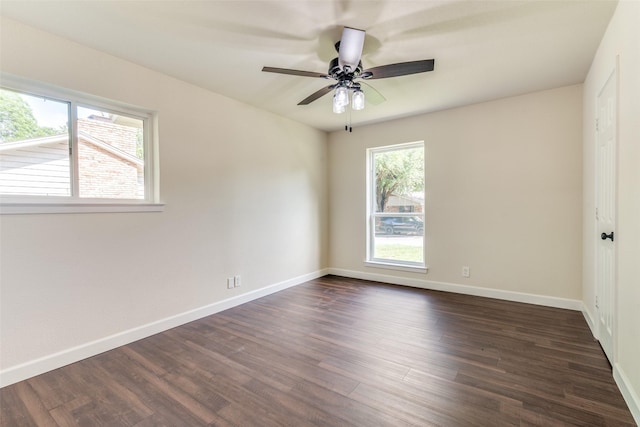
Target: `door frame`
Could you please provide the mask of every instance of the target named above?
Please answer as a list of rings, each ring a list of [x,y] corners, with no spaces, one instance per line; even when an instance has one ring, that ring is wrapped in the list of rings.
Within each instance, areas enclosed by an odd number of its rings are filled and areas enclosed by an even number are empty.
[[[599,192],[598,188],[599,178],[599,137],[598,132],[599,106],[598,102],[610,79],[615,79],[615,98],[614,103],[615,112],[614,129],[615,134],[614,141],[615,153],[614,164],[615,172],[613,178],[614,191],[613,192],[615,214],[614,212],[615,232],[616,238],[613,242],[613,270],[613,283],[611,309],[612,313],[612,343],[610,363],[612,367],[616,361],[617,351],[617,300],[618,294],[617,290],[618,276],[617,252],[618,196],[618,174],[619,158],[618,141],[619,119],[619,56],[616,55],[614,66],[604,79],[596,96],[595,105],[595,122],[594,180],[594,197],[595,205],[593,234],[591,238],[595,237],[593,274],[594,282],[594,307],[596,317],[594,327],[595,337],[600,343],[602,334],[598,299],[599,295],[598,269],[599,233],[599,223],[597,211],[599,203]],[[603,352],[608,357],[603,347]]]

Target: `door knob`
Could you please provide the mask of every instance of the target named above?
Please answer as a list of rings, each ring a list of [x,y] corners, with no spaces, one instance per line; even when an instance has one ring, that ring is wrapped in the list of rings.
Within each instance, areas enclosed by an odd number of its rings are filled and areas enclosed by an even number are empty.
[[[610,241],[614,241],[614,233],[613,231],[609,234],[607,234],[603,232],[601,235],[601,239],[604,240],[605,240],[608,238],[612,240]]]

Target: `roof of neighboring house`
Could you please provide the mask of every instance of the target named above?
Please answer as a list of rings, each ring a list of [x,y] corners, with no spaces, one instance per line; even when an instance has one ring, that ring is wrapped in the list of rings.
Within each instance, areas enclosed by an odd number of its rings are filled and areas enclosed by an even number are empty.
[[[412,193],[408,195],[391,195],[387,204],[390,205],[395,205],[400,203],[404,201],[408,201],[417,204],[424,204],[424,199],[423,195],[420,191],[416,193]]]
[[[4,142],[0,143],[0,152],[44,145],[66,142],[69,137],[67,133],[62,134],[22,140],[10,142]],[[132,163],[139,167],[144,167],[144,161],[135,156],[130,154],[94,137],[84,132],[80,131],[78,135],[80,139],[104,150],[114,155]]]

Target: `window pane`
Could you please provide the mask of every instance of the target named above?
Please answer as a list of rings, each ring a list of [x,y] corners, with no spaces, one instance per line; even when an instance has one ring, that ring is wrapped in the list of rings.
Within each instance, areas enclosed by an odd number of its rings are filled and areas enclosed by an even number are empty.
[[[374,240],[373,257],[374,259],[398,261],[421,264],[424,263],[423,236],[421,232],[420,235],[386,235],[376,233]]]
[[[69,139],[69,103],[32,96],[0,88],[0,195],[11,195],[67,196],[71,194]]]
[[[386,148],[372,151],[371,164],[373,169],[372,192],[371,220],[370,229],[372,231],[370,253],[370,259],[378,261],[388,261],[410,265],[424,265],[424,149],[422,145],[411,144],[393,149]]]
[[[375,176],[375,212],[422,212],[421,208],[424,202],[424,162],[423,147],[383,151],[374,154]]]
[[[82,107],[78,107],[78,117],[77,121],[78,141],[79,196],[85,198],[145,199],[144,186],[143,120],[130,117]]]

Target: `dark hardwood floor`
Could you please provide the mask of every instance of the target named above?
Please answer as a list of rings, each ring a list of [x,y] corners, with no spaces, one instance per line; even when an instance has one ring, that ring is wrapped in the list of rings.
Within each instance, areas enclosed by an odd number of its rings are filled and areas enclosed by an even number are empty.
[[[326,276],[33,378],[1,389],[1,426],[365,426],[562,426],[631,426],[635,424],[613,380],[608,363],[579,312]]]

